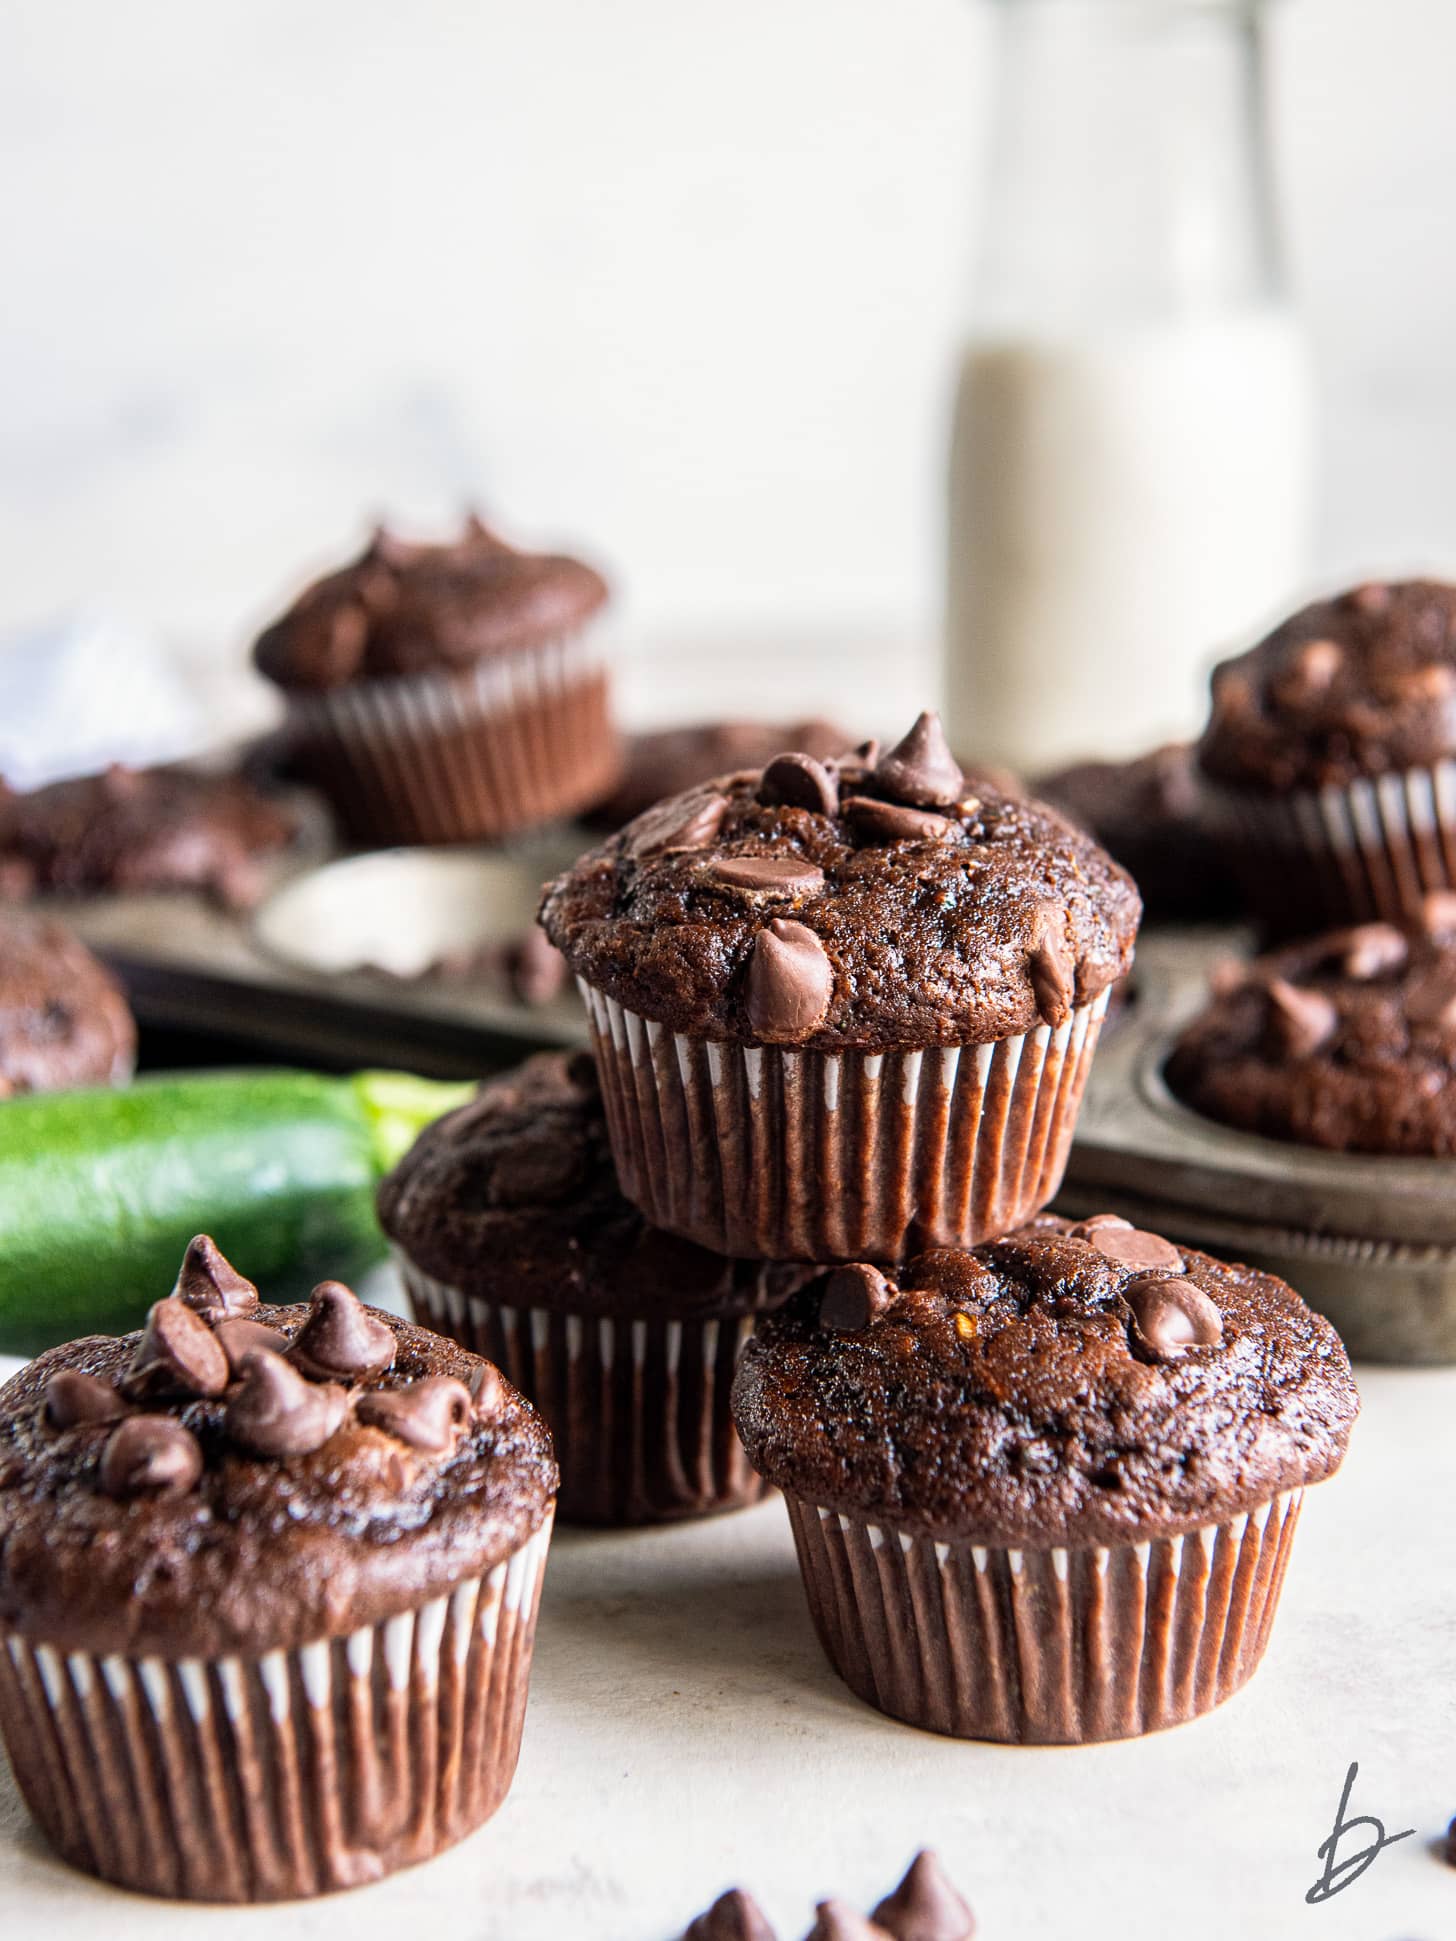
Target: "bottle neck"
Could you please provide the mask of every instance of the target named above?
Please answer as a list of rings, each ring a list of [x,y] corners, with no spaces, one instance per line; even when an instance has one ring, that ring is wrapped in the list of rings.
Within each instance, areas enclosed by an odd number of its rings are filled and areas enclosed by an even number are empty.
[[[1133,322],[1275,303],[1285,295],[1264,100],[1263,20],[1259,0],[1002,0],[1000,88],[992,138],[991,175],[979,279],[978,319],[983,327],[1064,328]]]

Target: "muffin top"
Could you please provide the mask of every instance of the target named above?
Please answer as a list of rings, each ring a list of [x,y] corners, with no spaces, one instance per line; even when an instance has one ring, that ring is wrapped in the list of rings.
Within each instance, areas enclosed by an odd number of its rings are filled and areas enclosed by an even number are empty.
[[[1034,784],[1035,793],[1093,835],[1135,879],[1149,920],[1209,921],[1234,915],[1239,907],[1234,883],[1204,812],[1195,752],[1188,744],[1170,744],[1130,761],[1087,761],[1056,771]]]
[[[131,1074],[136,1046],[135,1025],[119,984],[72,932],[54,920],[16,911],[0,912],[0,1097],[122,1081]]]
[[[307,587],[288,611],[261,634],[253,649],[257,670],[284,689],[323,691],[358,680],[459,669],[495,656],[541,647],[575,631],[607,600],[606,582],[590,567],[569,557],[519,552],[472,515],[458,540],[442,544],[411,543],[379,530],[357,561]]]
[[[191,1244],[174,1294],[153,1306],[144,1332],[81,1339],[44,1353],[0,1389],[0,1624],[68,1650],[175,1656],[256,1655],[373,1625],[484,1575],[543,1524],[558,1482],[548,1433],[539,1416],[490,1363],[439,1337],[362,1304],[340,1283],[321,1284],[309,1305],[267,1306],[203,1236]]]
[[[830,764],[796,751],[662,802],[585,856],[547,888],[540,919],[575,973],[637,1014],[700,1038],[831,1051],[992,1042],[1044,1023],[1056,1027],[1128,970],[1141,906],[1132,882],[1095,843],[1050,809],[968,781],[950,754],[937,717],[926,713],[896,747],[883,754],[874,742]]]
[[[1247,965],[1222,970],[1207,1008],[1183,1031],[1166,1065],[1167,1082],[1179,1097],[1207,1116],[1264,1136],[1340,1151],[1416,1156],[1456,1154],[1456,893],[1442,891],[1426,896],[1420,920],[1401,927],[1377,921],[1297,942]]]
[[[666,728],[628,737],[624,770],[612,794],[590,811],[587,821],[613,831],[668,797],[683,793],[728,772],[763,766],[783,749],[800,750],[824,762],[848,748],[854,737],[828,720],[813,718],[786,724],[754,720],[724,720]]]
[[[1339,1466],[1358,1404],[1347,1356],[1334,1330],[1279,1279],[1174,1246],[1109,1214],[1076,1224],[1045,1214],[1016,1233],[971,1251],[928,1252],[891,1275],[865,1265],[836,1269],[804,1288],[748,1342],[734,1387],[733,1414],[753,1465],[771,1482],[822,1507],[882,1520],[940,1539],[1017,1546],[1108,1544],[1174,1535],[1251,1510],[1280,1492],[1320,1480]]]
[[[1304,608],[1249,651],[1216,667],[1212,680],[1212,712],[1198,750],[1204,771],[1222,781],[1265,792],[1317,789],[1432,762],[1456,752],[1456,586],[1421,580],[1399,583],[1370,583]]]
[[[809,1270],[729,1260],[651,1226],[621,1192],[611,1157],[594,1063],[588,1054],[543,1053],[482,1087],[470,1103],[430,1125],[379,1188],[378,1211],[384,1231],[425,1273],[494,1304],[522,1305],[589,1316],[694,1318],[741,1312],[788,1295]]]
[[[180,889],[201,890],[229,908],[254,903],[264,886],[261,861],[291,844],[297,832],[294,816],[237,776],[166,767],[138,770],[115,765],[100,775],[59,782],[26,794],[0,794],[0,895],[23,896],[40,891],[76,894],[125,893]]]

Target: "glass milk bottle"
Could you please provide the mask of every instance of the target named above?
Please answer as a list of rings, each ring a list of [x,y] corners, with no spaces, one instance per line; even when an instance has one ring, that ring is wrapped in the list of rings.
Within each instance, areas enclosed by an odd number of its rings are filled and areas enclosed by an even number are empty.
[[[999,0],[1002,64],[973,328],[964,349],[951,439],[945,708],[953,746],[963,758],[1036,772],[1083,755],[1129,755],[1196,730],[1205,712],[1207,667],[1297,600],[1304,574],[1312,479],[1310,383],[1305,343],[1285,287],[1263,110],[1260,0]]]

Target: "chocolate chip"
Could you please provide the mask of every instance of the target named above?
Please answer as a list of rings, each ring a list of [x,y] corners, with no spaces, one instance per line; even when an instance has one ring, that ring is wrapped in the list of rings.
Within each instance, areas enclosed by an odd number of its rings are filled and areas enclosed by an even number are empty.
[[[774,919],[756,936],[747,971],[745,1009],[751,1035],[767,1043],[796,1043],[802,1041],[824,1018],[834,991],[834,970],[820,937],[804,925],[785,919]]]
[[[569,974],[565,959],[539,927],[534,926],[507,947],[506,956],[507,976],[513,993],[520,1002],[534,1008],[552,1002],[565,988]]]
[[[1349,605],[1364,615],[1380,615],[1389,609],[1392,596],[1389,585],[1381,582],[1369,582],[1352,589],[1345,597]]]
[[[1044,912],[1040,921],[1040,933],[1028,956],[1027,965],[1039,1016],[1051,1028],[1059,1027],[1070,1016],[1075,990],[1075,967],[1061,933],[1065,920],[1061,912]]]
[[[505,1403],[505,1382],[499,1370],[491,1363],[482,1361],[472,1373],[467,1384],[472,1401],[475,1417],[479,1421],[493,1420],[502,1413]]]
[[[1211,994],[1217,998],[1224,998],[1243,988],[1250,980],[1250,967],[1245,961],[1228,955],[1216,960],[1208,971],[1208,983]]]
[[[727,887],[763,894],[802,896],[817,893],[824,885],[823,872],[816,866],[796,857],[728,857],[713,862],[707,871],[712,880]]]
[[[788,752],[776,757],[765,767],[757,793],[758,802],[767,805],[783,804],[826,815],[833,815],[838,805],[838,787],[835,779],[821,762],[806,753]]]
[[[393,1436],[426,1455],[447,1456],[453,1453],[460,1436],[467,1431],[475,1413],[472,1395],[464,1383],[452,1377],[431,1377],[394,1389],[369,1390],[360,1395],[355,1406],[358,1419]]]
[[[805,1941],[888,1941],[886,1930],[862,1916],[844,1902],[837,1900],[826,1900],[818,1904],[816,1921]]]
[[[956,827],[949,818],[932,812],[862,796],[851,796],[842,803],[842,812],[857,835],[869,842],[886,844],[903,841],[945,841]]]
[[[923,1849],[915,1858],[898,1887],[874,1909],[872,1919],[896,1941],[972,1941],[977,1927],[970,1907],[949,1880],[935,1853]]]
[[[878,790],[893,800],[923,808],[952,807],[965,792],[965,778],[946,741],[938,713],[924,711],[904,738],[877,762],[873,773]]]
[[[1322,993],[1297,987],[1284,979],[1275,977],[1265,985],[1266,1014],[1270,1041],[1276,1056],[1289,1060],[1295,1060],[1312,1055],[1322,1047],[1334,1033],[1338,1024],[1338,1011],[1333,1002]]]
[[[149,1312],[146,1328],[120,1385],[123,1394],[133,1402],[171,1397],[213,1397],[223,1393],[229,1378],[227,1358],[206,1321],[180,1298],[173,1296],[155,1303]]]
[[[1330,941],[1331,954],[1337,959],[1344,974],[1354,979],[1369,980],[1403,967],[1410,950],[1405,935],[1391,923],[1370,922],[1336,934]]]
[[[285,1355],[289,1345],[288,1338],[278,1330],[251,1319],[239,1318],[221,1322],[215,1330],[215,1338],[226,1355],[230,1371],[236,1376],[244,1356],[250,1352],[262,1351]]]
[[[200,1233],[188,1244],[173,1292],[174,1296],[211,1323],[248,1313],[259,1304],[258,1289],[229,1263],[210,1236]]]
[[[1145,1230],[1124,1226],[1102,1226],[1090,1233],[1090,1244],[1106,1258],[1122,1266],[1183,1272],[1183,1258],[1177,1247],[1163,1237]]]
[[[1278,683],[1279,697],[1286,702],[1296,704],[1313,700],[1329,689],[1344,662],[1344,651],[1337,642],[1327,639],[1314,639],[1302,643],[1294,652]]]
[[[722,1895],[707,1912],[693,1921],[685,1932],[682,1941],[776,1941],[776,1936],[756,1903],[744,1890],[735,1888]]]
[[[1111,1213],[1100,1213],[1081,1220],[1069,1230],[1069,1238],[1090,1240],[1093,1235],[1103,1230],[1133,1231],[1133,1223],[1122,1216]]]
[[[313,1289],[309,1316],[287,1350],[289,1360],[305,1374],[320,1379],[361,1380],[384,1373],[394,1362],[397,1344],[393,1329],[382,1318],[367,1308],[349,1288],[335,1281],[326,1281]]]
[[[870,1326],[892,1304],[893,1296],[885,1275],[872,1264],[856,1263],[836,1268],[827,1278],[819,1308],[820,1326],[839,1332],[857,1332]]]
[[[55,1430],[117,1421],[129,1414],[129,1405],[110,1383],[75,1369],[61,1369],[48,1378],[44,1396],[44,1419]]]
[[[705,847],[717,838],[729,806],[727,798],[716,792],[695,804],[673,798],[646,811],[632,824],[628,844],[632,857],[642,859],[671,850],[697,850]]]
[[[1386,676],[1379,684],[1382,698],[1399,705],[1415,705],[1445,702],[1456,689],[1456,670],[1443,663],[1430,663],[1420,668],[1398,671]]]
[[[1140,1343],[1158,1362],[1179,1359],[1191,1347],[1211,1347],[1221,1342],[1223,1329],[1220,1311],[1207,1293],[1187,1278],[1148,1274],[1131,1281],[1122,1291],[1133,1315]]]
[[[166,1416],[135,1415],[125,1418],[113,1432],[102,1454],[99,1474],[100,1486],[109,1497],[124,1499],[146,1494],[170,1495],[187,1493],[198,1481],[203,1467],[202,1451],[197,1440],[184,1425]]]
[[[228,1397],[224,1418],[225,1432],[235,1444],[255,1455],[272,1458],[307,1456],[327,1442],[344,1419],[349,1401],[345,1390],[337,1385],[309,1382],[277,1353],[254,1349],[241,1358],[238,1384]]]
[[[1456,889],[1438,889],[1426,893],[1421,900],[1421,923],[1426,932],[1434,937],[1456,934]]]
[[[1419,973],[1412,979],[1405,996],[1405,1013],[1411,1023],[1445,1032],[1456,1028],[1456,968],[1446,964],[1436,964]]]

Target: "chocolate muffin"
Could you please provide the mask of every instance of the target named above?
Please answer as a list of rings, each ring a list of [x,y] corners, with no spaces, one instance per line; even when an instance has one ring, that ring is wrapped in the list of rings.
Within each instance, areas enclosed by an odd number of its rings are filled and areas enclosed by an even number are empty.
[[[1128,970],[1141,906],[1131,880],[1092,842],[1048,808],[967,783],[933,715],[922,715],[904,741],[883,754],[874,743],[828,766],[799,751],[664,802],[624,828],[547,888],[541,919],[585,993],[622,1189],[656,1224],[724,1253],[785,1260],[896,1259],[917,1245],[970,1243],[1027,1217],[1056,1192],[1110,986]]]
[[[490,1816],[505,1795],[516,1761],[556,1472],[541,1419],[489,1363],[323,1283],[308,1306],[268,1307],[202,1236],[190,1246],[174,1293],[154,1306],[141,1333],[83,1339],[44,1353],[0,1390],[0,1726],[23,1795],[49,1840],[71,1864],[134,1890],[207,1901],[261,1901],[309,1895],[361,1883],[438,1852]]]
[[[1206,1712],[1247,1680],[1263,1653],[1304,1489],[1339,1467],[1358,1404],[1348,1361],[1335,1331],[1280,1280],[1192,1252],[1107,1214],[1074,1225],[1050,1215],[971,1252],[930,1252],[892,1274],[859,1263],[828,1272],[761,1325],[739,1365],[733,1412],[751,1461],[785,1493],[814,1622],[831,1663],[856,1693],[892,1716],[954,1736],[1023,1742],[1084,1742],[1136,1735]]]
[[[787,724],[733,719],[671,727],[627,737],[622,773],[613,791],[601,802],[593,806],[586,819],[595,826],[614,831],[667,797],[678,795],[732,771],[762,767],[783,749],[798,749],[824,762],[849,748],[855,737],[828,720],[813,718]]]
[[[1177,1095],[1206,1116],[1263,1136],[1338,1151],[1412,1156],[1456,1154],[1456,892],[1428,894],[1422,921],[1399,926],[1377,921],[1304,940],[1222,975],[1206,1008],[1182,1033],[1166,1065],[1167,1080]]]
[[[1088,761],[1059,770],[1034,784],[1034,793],[1093,835],[1136,881],[1149,921],[1207,922],[1236,917],[1241,907],[1236,885],[1204,806],[1194,750],[1186,744],[1171,744],[1128,762]]]
[[[201,892],[226,908],[245,908],[257,900],[265,886],[267,865],[296,839],[295,816],[236,775],[173,766],[139,770],[117,765],[98,775],[59,782],[26,794],[0,793],[0,897],[20,898],[42,892],[73,895],[126,894],[180,890]]]
[[[53,919],[16,911],[0,911],[0,1099],[18,1094],[123,1083],[132,1075],[136,1050],[136,1028],[120,985],[71,931]]]
[[[1283,935],[1327,924],[1416,915],[1423,893],[1456,884],[1456,587],[1432,581],[1368,584],[1302,609],[1251,650],[1214,670],[1212,713],[1198,749],[1202,771],[1218,788],[1217,802],[1230,850],[1258,911]]]
[[[431,1125],[380,1187],[378,1206],[418,1319],[496,1361],[542,1412],[551,1428],[562,1473],[561,1514],[582,1523],[643,1524],[734,1508],[759,1500],[765,1487],[747,1462],[731,1423],[730,1392],[738,1354],[756,1316],[799,1286],[806,1271],[726,1259],[648,1225],[617,1185],[593,1061],[582,1054],[543,1054],[482,1087],[474,1101]]]
[[[329,794],[352,835],[362,842],[429,843],[497,837],[577,810],[600,797],[616,777],[620,755],[609,712],[606,674],[588,630],[607,598],[606,584],[592,568],[572,558],[519,552],[472,516],[459,539],[447,544],[412,544],[380,530],[357,561],[313,584],[255,643],[258,671],[285,691],[289,702],[290,771],[315,781]]]

